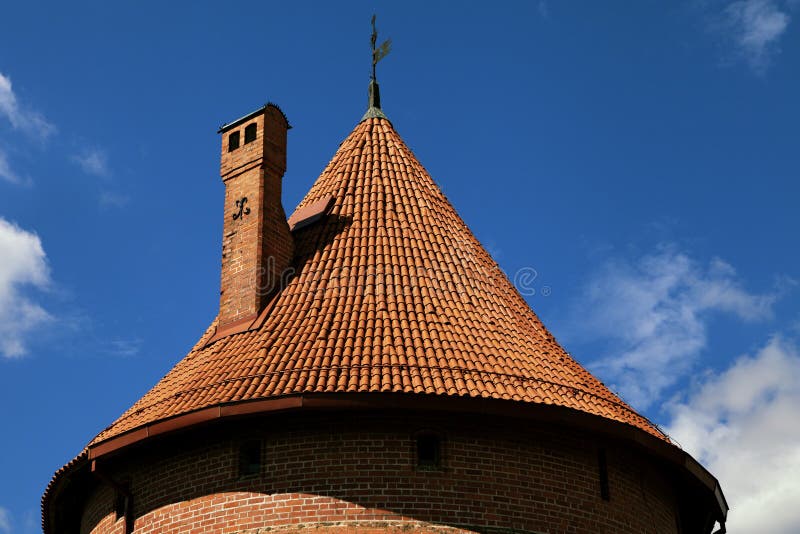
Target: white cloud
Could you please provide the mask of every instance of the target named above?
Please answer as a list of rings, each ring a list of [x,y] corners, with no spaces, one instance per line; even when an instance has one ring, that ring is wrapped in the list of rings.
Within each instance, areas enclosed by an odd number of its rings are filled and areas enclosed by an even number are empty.
[[[590,364],[591,368],[638,409],[645,409],[688,373],[707,344],[707,323],[712,313],[727,313],[747,322],[770,317],[777,294],[756,295],[743,289],[733,268],[722,260],[713,260],[707,265],[703,265],[671,247],[664,247],[656,253],[646,256],[635,262],[613,261],[602,267],[587,287],[578,313],[587,320],[581,324],[592,337],[609,341],[609,347],[605,356]]]
[[[0,115],[5,116],[7,120],[11,123],[12,127],[23,132],[31,137],[42,140],[46,139],[55,132],[55,127],[37,112],[21,107],[13,91],[11,80],[0,72]]]
[[[10,514],[8,510],[0,506],[0,532],[7,534],[11,534],[11,523]]]
[[[22,356],[27,352],[25,341],[28,335],[38,327],[52,319],[51,315],[39,305],[30,299],[23,289],[27,286],[43,289],[49,285],[50,277],[45,254],[39,237],[35,234],[22,229],[0,217],[0,258],[4,258],[0,263],[0,356],[10,358]]]
[[[101,177],[106,177],[110,174],[108,164],[108,159],[106,154],[104,151],[97,149],[91,149],[74,156],[72,158],[81,168],[85,173]]]
[[[11,168],[6,155],[1,149],[0,151],[0,178],[9,182],[17,184],[21,182],[21,180],[19,177]]]
[[[99,202],[101,207],[106,209],[123,207],[129,203],[130,197],[124,194],[116,193],[112,191],[102,191],[99,197]]]
[[[114,183],[110,178],[112,173],[109,167],[107,154],[103,149],[93,148],[72,156],[72,161],[79,165],[84,173],[106,179],[103,184],[108,187]],[[98,200],[100,207],[104,209],[121,208],[128,204],[130,200],[130,196],[110,190],[102,190],[99,195]]]
[[[670,409],[672,419],[666,430],[689,452],[699,460],[719,479],[731,509],[728,522],[730,530],[739,534],[770,532],[779,534],[800,532],[800,483],[800,397],[800,352],[795,344],[776,336],[754,356],[742,356],[725,372],[708,377],[688,398],[673,404]]]
[[[550,13],[548,3],[544,0],[539,0],[537,7],[539,13],[542,18],[546,19],[550,19]]]
[[[778,41],[785,32],[792,18],[780,6],[778,2],[771,0],[738,0],[727,6],[723,13],[720,27],[734,44],[738,53],[756,73],[763,74],[769,65],[773,56],[780,52]]]
[[[133,338],[131,339],[114,339],[109,342],[106,352],[114,356],[121,357],[132,357],[138,354],[141,348],[142,340],[138,338]]]

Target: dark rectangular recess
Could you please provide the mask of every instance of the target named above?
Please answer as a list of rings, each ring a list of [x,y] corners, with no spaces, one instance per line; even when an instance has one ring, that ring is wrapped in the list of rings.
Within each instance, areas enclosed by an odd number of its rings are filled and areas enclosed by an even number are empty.
[[[128,498],[123,492],[117,491],[115,495],[115,520],[125,517],[128,504]]]
[[[128,482],[115,488],[115,498],[114,502],[115,514],[115,522],[123,518],[124,522],[122,533],[127,534],[133,532],[134,521],[132,496]]]
[[[257,123],[251,123],[245,127],[244,144],[247,144],[256,140],[257,136]]]
[[[417,466],[424,468],[436,468],[440,467],[441,455],[441,439],[437,434],[419,434],[416,439]]]
[[[240,146],[240,132],[236,131],[229,134],[228,139],[228,153],[236,149]]]
[[[599,472],[600,494],[602,499],[606,501],[610,501],[610,496],[608,475],[606,451],[604,447],[598,448],[598,466]]]
[[[239,477],[250,477],[259,475],[261,473],[262,459],[262,445],[261,440],[254,439],[245,441],[241,443],[239,451]]]

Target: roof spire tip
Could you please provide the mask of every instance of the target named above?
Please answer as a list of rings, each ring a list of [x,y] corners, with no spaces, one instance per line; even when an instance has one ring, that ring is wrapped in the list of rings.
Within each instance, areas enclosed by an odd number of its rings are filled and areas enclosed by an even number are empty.
[[[368,96],[368,108],[362,120],[375,117],[382,118],[387,118],[381,110],[379,86],[376,74],[376,64],[388,55],[391,49],[391,39],[388,39],[376,47],[378,35],[376,24],[376,14],[371,17],[372,31],[371,38],[372,60],[372,71],[369,85]]]

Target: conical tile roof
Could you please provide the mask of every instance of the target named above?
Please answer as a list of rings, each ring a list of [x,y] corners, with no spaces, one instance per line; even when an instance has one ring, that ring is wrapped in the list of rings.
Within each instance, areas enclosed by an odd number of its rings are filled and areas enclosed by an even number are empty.
[[[296,210],[300,210],[332,195],[333,203],[328,216],[295,232],[295,275],[269,305],[259,328],[212,341],[217,326],[213,323],[199,343],[161,381],[89,445],[93,445],[165,419],[207,408],[253,400],[312,393],[362,393],[375,392],[487,398],[561,406],[628,424],[660,438],[667,439],[655,426],[631,409],[564,351],[487,253],[385,117],[368,116],[351,132]]]

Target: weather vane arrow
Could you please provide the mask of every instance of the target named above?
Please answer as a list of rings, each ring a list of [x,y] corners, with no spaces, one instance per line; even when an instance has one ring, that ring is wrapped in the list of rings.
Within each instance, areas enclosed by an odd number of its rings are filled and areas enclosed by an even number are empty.
[[[378,34],[376,26],[376,15],[373,14],[371,19],[372,29],[371,39],[372,57],[372,79],[376,80],[376,67],[377,63],[387,56],[391,50],[391,39],[387,39],[376,48]]]

